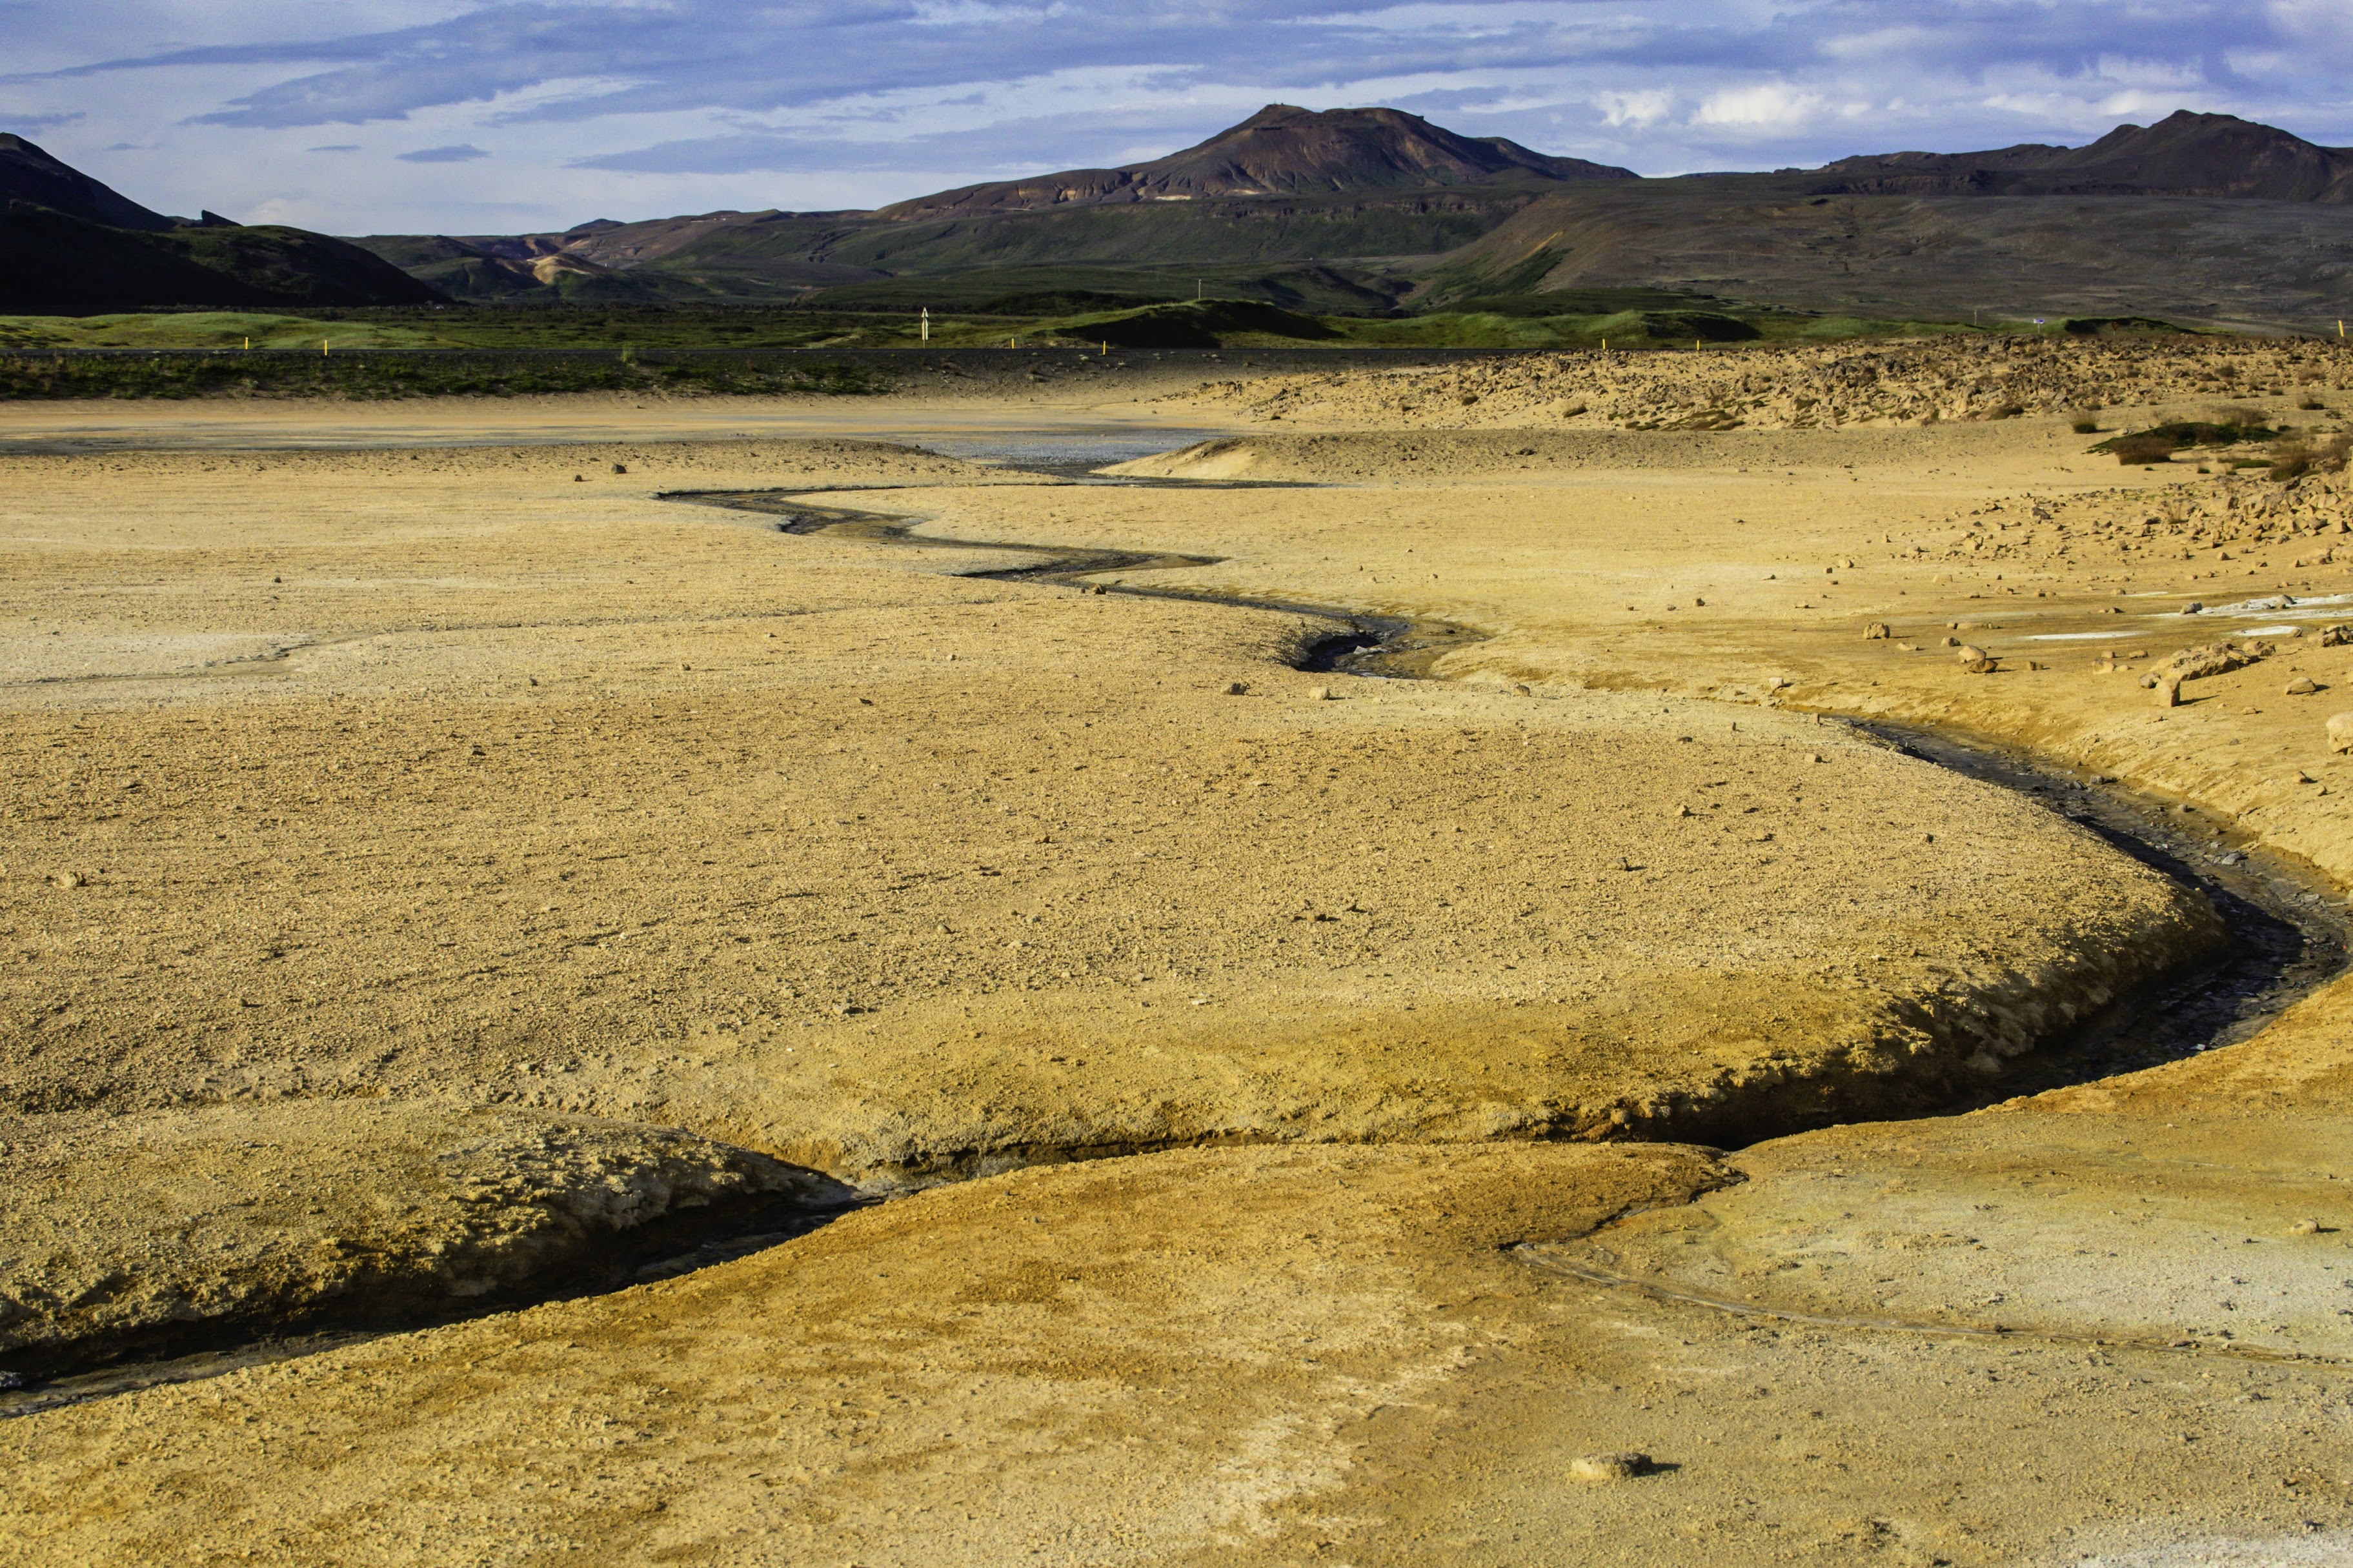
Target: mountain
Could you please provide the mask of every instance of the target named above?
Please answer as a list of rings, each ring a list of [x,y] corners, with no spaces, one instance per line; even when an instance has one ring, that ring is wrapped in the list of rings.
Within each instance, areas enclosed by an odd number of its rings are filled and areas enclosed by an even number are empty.
[[[2353,150],[2319,146],[2278,129],[2225,115],[2181,110],[2151,127],[2126,124],[2083,149],[2029,143],[1989,152],[1946,154],[1910,153],[1849,158],[1824,166],[1819,195],[1928,194],[2187,196],[2353,204]]]
[[[1188,300],[1198,289],[1302,311],[1419,308],[1569,288],[1650,289],[1872,313],[2163,314],[2191,320],[2293,322],[2353,315],[2353,282],[2331,258],[2353,250],[2353,153],[2231,116],[2179,112],[2149,126],[2125,124],[2084,147],[2031,144],[1964,153],[1911,152],[1849,157],[1815,169],[1653,179],[1493,138],[1467,137],[1389,108],[1317,112],[1274,104],[1200,144],[1135,164],[965,186],[867,212],[726,212],[626,223],[600,220],[557,234],[513,237],[374,237],[360,242],[457,297],[512,300],[805,301],[849,309],[980,308],[1010,299],[1083,294],[1137,301]]]
[[[2330,331],[2338,317],[2353,317],[2353,279],[2340,259],[2353,250],[2353,206],[2315,199],[2131,194],[2000,193],[1947,187],[1822,191],[1809,180],[1745,176],[1699,178],[1554,193],[1432,267],[1415,307],[1461,306],[1486,297],[1641,287],[1863,317],[1968,319],[2150,316],[2183,322]]]
[[[974,185],[884,207],[875,216],[895,222],[1030,211],[1078,204],[1191,201],[1205,197],[1255,197],[1431,188],[1479,183],[1501,176],[1525,175],[1549,181],[1638,179],[1632,171],[1536,153],[1504,138],[1469,139],[1402,111],[1382,108],[1317,112],[1279,103],[1193,147],[1152,161],[1121,168],[1071,171],[1023,180]]]
[[[1464,137],[1409,113],[1381,108],[1323,112],[1274,104],[1205,142],[1140,164],[968,186],[871,211],[717,213],[623,224],[602,220],[555,235],[505,237],[370,236],[357,242],[461,298],[557,300],[616,298],[623,279],[670,300],[787,300],[840,289],[863,300],[865,286],[901,278],[1020,272],[1021,282],[979,283],[960,292],[974,296],[1068,286],[1031,276],[1039,269],[1083,266],[1162,268],[1170,278],[1139,287],[1152,299],[1190,298],[1199,275],[1276,304],[1395,298],[1400,288],[1374,276],[1338,277],[1328,264],[1335,257],[1430,257],[1477,239],[1546,191],[1577,183],[1635,183],[1632,172],[1536,152],[1504,139]],[[600,267],[610,276],[592,281],[558,273],[540,281],[549,254]]]
[[[0,313],[85,315],[161,307],[282,307],[427,303],[444,296],[379,257],[346,241],[289,227],[240,226],[206,211],[196,222],[154,214],[16,135],[0,135]]]
[[[130,230],[160,231],[173,228],[182,221],[151,211],[58,160],[28,140],[14,134],[0,134],[0,208],[11,202],[23,202],[91,222]]]
[[[157,308],[310,307],[429,303],[445,297],[376,256],[346,242],[293,228],[219,224],[183,226],[154,233],[92,223],[24,202],[13,202],[0,215],[0,314],[93,315]]]

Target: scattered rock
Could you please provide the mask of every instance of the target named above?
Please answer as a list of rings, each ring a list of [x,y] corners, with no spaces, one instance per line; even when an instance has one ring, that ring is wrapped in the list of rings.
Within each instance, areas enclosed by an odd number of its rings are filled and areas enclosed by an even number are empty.
[[[612,472],[616,475],[626,475],[628,471],[626,464],[617,462],[612,465]]]
[[[2306,1218],[2295,1223],[2289,1226],[2290,1234],[2304,1236],[2319,1234],[2323,1228],[2317,1219]]]
[[[2307,677],[2299,677],[2289,681],[2284,689],[2284,694],[2294,696],[2316,694],[2320,689],[2316,682]]]
[[[1863,634],[1864,640],[1885,640],[1890,638],[1892,635],[1891,629],[1886,623],[1874,621],[1869,624]]]
[[[1957,637],[1948,636],[1942,639],[1940,646],[1947,647],[1958,647],[1962,646]]]
[[[2332,752],[2340,753],[2353,752],[2353,710],[2331,716],[2327,721],[2327,731]]]
[[[2338,625],[2323,629],[2319,635],[2319,646],[2327,647],[2353,644],[2353,626]]]
[[[1648,1455],[1631,1451],[1582,1456],[1572,1461],[1569,1467],[1570,1475],[1578,1479],[1592,1482],[1611,1482],[1635,1479],[1651,1473],[1654,1463]]]
[[[2181,614],[2188,616],[2201,614],[2204,608],[2202,603],[2193,601],[2183,608]]]
[[[2179,673],[2167,672],[2149,679],[2158,695],[2158,706],[2168,709],[2180,705],[2181,677]]]
[[[61,870],[51,873],[47,879],[52,885],[63,889],[74,889],[87,886],[88,879],[81,872],[71,870]]]
[[[1247,682],[1238,680],[1228,683],[1224,694],[1230,696],[1242,696],[1248,694],[1249,687]]]
[[[1308,695],[1310,700],[1328,701],[1335,700],[1335,694],[1329,685],[1320,685],[1310,689]]]
[[[2183,679],[2200,679],[2230,672],[2251,665],[2271,656],[2275,650],[2272,645],[2262,643],[2236,644],[2222,642],[2180,649],[2171,658],[2170,668]]]
[[[1998,666],[1998,661],[1986,650],[1974,645],[1961,645],[1957,650],[1957,661],[1966,673],[1991,673]]]

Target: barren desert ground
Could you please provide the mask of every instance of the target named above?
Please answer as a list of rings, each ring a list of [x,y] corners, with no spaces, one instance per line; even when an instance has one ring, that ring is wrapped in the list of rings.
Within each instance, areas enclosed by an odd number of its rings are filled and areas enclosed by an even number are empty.
[[[1390,373],[1168,359],[838,399],[23,405],[0,410],[0,1563],[397,1563],[2263,1564],[2353,1561],[2353,979],[2342,978],[2353,835],[2353,479],[2325,459],[2353,401],[2353,356],[2306,342],[2111,341],[1524,355]],[[2297,478],[2200,451],[2126,468],[2094,442],[2218,408],[2302,429],[2324,455]]]

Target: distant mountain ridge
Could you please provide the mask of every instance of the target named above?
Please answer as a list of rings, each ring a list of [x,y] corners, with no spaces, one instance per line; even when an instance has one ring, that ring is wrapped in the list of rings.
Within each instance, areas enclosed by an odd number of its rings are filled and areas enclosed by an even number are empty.
[[[1297,311],[1419,310],[1573,289],[1646,289],[1869,313],[2165,314],[2185,321],[2328,323],[2353,310],[2353,153],[2227,115],[2179,111],[2151,125],[2125,124],[2082,148],[2033,143],[1976,152],[1863,153],[1814,168],[1661,178],[1452,132],[1393,108],[1314,111],[1277,103],[1198,144],[1134,164],[967,185],[866,212],[726,211],[623,223],[602,217],[557,233],[510,236],[375,235],[349,245],[290,229],[240,228],[209,214],[195,226],[140,206],[17,137],[0,137],[0,310],[75,311],[162,304],[406,302],[440,297],[515,303],[636,304],[802,301],[852,310],[980,309],[993,301],[1064,296],[1165,302],[1219,291]]]
[[[1505,139],[1464,137],[1409,113],[1388,108],[1316,111],[1276,103],[1199,144],[1148,162],[1117,168],[1072,170],[1027,179],[976,184],[886,206],[873,216],[890,222],[1035,210],[1061,205],[1346,193],[1467,184],[1515,174],[1556,181],[1636,179],[1633,171],[1540,153]]]
[[[1826,164],[1819,173],[1831,177],[1816,188],[1820,195],[1926,194],[2189,196],[2353,204],[2353,150],[2319,146],[2281,130],[2230,116],[2180,110],[2150,127],[2126,124],[2084,148],[2026,144],[1986,152],[1944,154],[1912,152],[1853,157]]]
[[[1891,309],[1889,279],[1925,307],[1947,310],[2011,284],[2039,309],[2072,300],[2211,319],[2353,308],[2326,261],[2341,212],[2353,225],[2353,153],[2228,115],[2179,112],[2149,126],[2126,124],[2082,148],[2032,143],[1978,152],[1865,153],[1811,169],[1662,178],[1453,132],[1393,108],[1311,110],[1276,103],[1198,144],[1138,163],[971,184],[863,212],[733,211],[623,223],[602,219],[557,234],[509,237],[372,237],[360,242],[459,298],[595,303],[815,299],[890,309],[930,278],[932,304],[1053,288],[1052,269],[1092,269],[1084,289],[1163,299],[1190,297],[1198,272],[1219,274],[1239,294],[1302,309],[1310,299],[1419,303],[1577,286],[1593,281],[1814,302],[1868,298]],[[2165,266],[2161,236],[2174,229],[2198,237],[2184,266]],[[1104,269],[1129,269],[1132,289],[1106,283]],[[2132,258],[2111,274],[2100,256]]]

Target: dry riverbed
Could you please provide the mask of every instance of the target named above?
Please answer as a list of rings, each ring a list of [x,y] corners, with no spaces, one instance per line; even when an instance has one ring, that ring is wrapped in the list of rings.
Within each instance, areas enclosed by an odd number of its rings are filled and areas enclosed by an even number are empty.
[[[2187,604],[2347,592],[2327,541],[2340,490],[2097,467],[2058,419],[1895,428],[1250,434],[1134,467],[1153,475],[1315,489],[1085,486],[840,438],[9,456],[0,613],[5,805],[0,1363],[30,1375],[274,1327],[386,1326],[546,1286],[590,1293],[11,1420],[0,1558],[68,1560],[900,1562],[2064,1562],[2237,1538],[2300,1552],[2353,1525],[2341,984],[2224,1050],[1961,1117],[2041,1053],[2229,950],[2229,923],[2200,891],[2044,806],[1828,721],[1860,715],[1971,732],[2168,805],[2202,856],[2259,851],[2334,900],[2352,852],[2323,721],[2348,658],[2322,613],[2183,616]],[[661,499],[671,490],[842,489],[934,536],[1199,555],[1153,585],[1455,622],[1467,635],[1421,683],[1291,668],[1334,625],[1314,616],[951,575],[1030,558],[779,531],[774,519]],[[2130,658],[2236,636],[2271,650],[2158,706]],[[672,1279],[662,1260],[723,1230],[811,1232]],[[931,417],[913,399],[874,410],[875,435]],[[2182,525],[2168,552],[2139,551],[2143,516]],[[1945,637],[1986,647],[1993,672],[1965,672]]]

